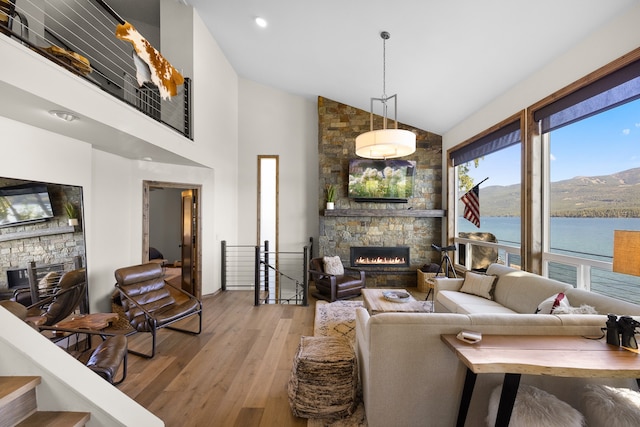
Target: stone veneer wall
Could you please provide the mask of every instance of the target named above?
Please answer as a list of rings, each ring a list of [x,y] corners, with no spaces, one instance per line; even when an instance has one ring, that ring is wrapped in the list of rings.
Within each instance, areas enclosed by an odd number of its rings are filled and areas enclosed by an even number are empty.
[[[82,218],[82,195],[80,187],[68,186],[56,184],[47,184],[55,217],[49,220],[41,222],[22,224],[0,228],[0,292],[8,291],[7,270],[18,268],[27,268],[32,261],[39,267],[55,264],[64,264],[66,271],[73,268],[74,257],[81,256],[85,266],[85,241],[81,222],[79,226],[72,227],[68,226],[68,220],[63,206],[65,201],[70,201],[78,208],[80,221]],[[4,178],[0,178],[0,187],[31,182]],[[30,237],[21,237],[26,234]]]
[[[366,283],[368,287],[416,287],[416,269],[428,263],[439,263],[440,255],[431,249],[431,243],[441,244],[443,217],[402,217],[394,215],[394,210],[442,210],[442,138],[438,135],[398,123],[398,127],[412,131],[417,134],[417,151],[405,159],[417,161],[414,195],[407,203],[385,203],[357,202],[348,198],[348,172],[349,160],[355,158],[355,137],[370,130],[370,112],[345,105],[319,96],[318,101],[319,141],[318,145],[319,159],[319,182],[320,188],[318,204],[320,219],[318,256],[340,255],[344,265],[349,266],[350,246],[410,246],[410,267],[364,267],[367,275]],[[325,216],[326,194],[325,188],[330,183],[337,186],[335,210],[385,210],[380,216]],[[382,117],[375,117],[374,129],[382,129]],[[395,124],[391,120],[387,127],[391,127]]]

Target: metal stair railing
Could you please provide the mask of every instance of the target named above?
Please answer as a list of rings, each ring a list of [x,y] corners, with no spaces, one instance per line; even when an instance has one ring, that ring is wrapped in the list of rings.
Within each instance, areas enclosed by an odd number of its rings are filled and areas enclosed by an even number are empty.
[[[274,252],[269,250],[269,242],[265,241],[263,246],[239,245],[229,245],[226,241],[222,241],[222,265],[221,272],[222,290],[251,290],[255,293],[254,304],[290,304],[308,306],[308,267],[314,241],[310,237],[310,243],[302,248],[301,252]]]

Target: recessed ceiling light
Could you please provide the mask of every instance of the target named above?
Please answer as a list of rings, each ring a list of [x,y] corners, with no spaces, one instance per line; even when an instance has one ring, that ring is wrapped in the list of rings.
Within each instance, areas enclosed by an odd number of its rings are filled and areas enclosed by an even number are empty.
[[[147,157],[143,157],[142,160],[145,161],[149,162],[153,161],[152,157],[146,156]]]
[[[52,110],[48,113],[62,120],[69,122],[73,121],[78,119],[78,117],[72,113],[67,111],[59,110]]]
[[[260,17],[256,17],[255,19],[255,23],[260,27],[262,28],[266,28],[268,24],[266,20],[264,18]]]

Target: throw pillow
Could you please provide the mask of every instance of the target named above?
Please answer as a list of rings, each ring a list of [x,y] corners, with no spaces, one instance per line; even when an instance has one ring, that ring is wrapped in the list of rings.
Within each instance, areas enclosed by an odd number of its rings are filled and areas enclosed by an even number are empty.
[[[328,257],[323,257],[324,268],[324,272],[328,274],[335,275],[344,275],[344,268],[341,260],[339,256]]]
[[[556,308],[562,306],[566,307],[570,307],[570,304],[564,293],[558,293],[546,299],[539,304],[536,310],[535,314],[552,314]]]
[[[496,276],[491,276],[475,273],[470,271],[466,273],[463,284],[459,292],[461,292],[478,296],[491,300],[493,300],[493,293]]]

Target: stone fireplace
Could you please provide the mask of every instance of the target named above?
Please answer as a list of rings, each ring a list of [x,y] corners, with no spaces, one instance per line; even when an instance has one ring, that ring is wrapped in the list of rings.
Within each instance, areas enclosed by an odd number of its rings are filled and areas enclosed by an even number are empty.
[[[318,103],[319,137],[318,151],[319,163],[319,192],[318,207],[320,223],[318,250],[318,256],[340,256],[344,263],[366,271],[366,287],[416,287],[417,268],[430,263],[439,263],[439,254],[430,247],[432,243],[441,244],[444,213],[442,200],[442,141],[441,136],[399,123],[397,127],[415,132],[417,136],[417,151],[405,159],[416,161],[415,183],[413,196],[406,203],[364,202],[348,198],[349,160],[356,158],[354,148],[356,136],[369,130],[369,113],[319,96]],[[402,263],[390,262],[374,265],[355,263],[352,257],[352,248],[406,248],[408,253]],[[337,189],[334,210],[325,210],[327,184],[334,184]],[[382,128],[381,118],[377,117],[373,128]]]

